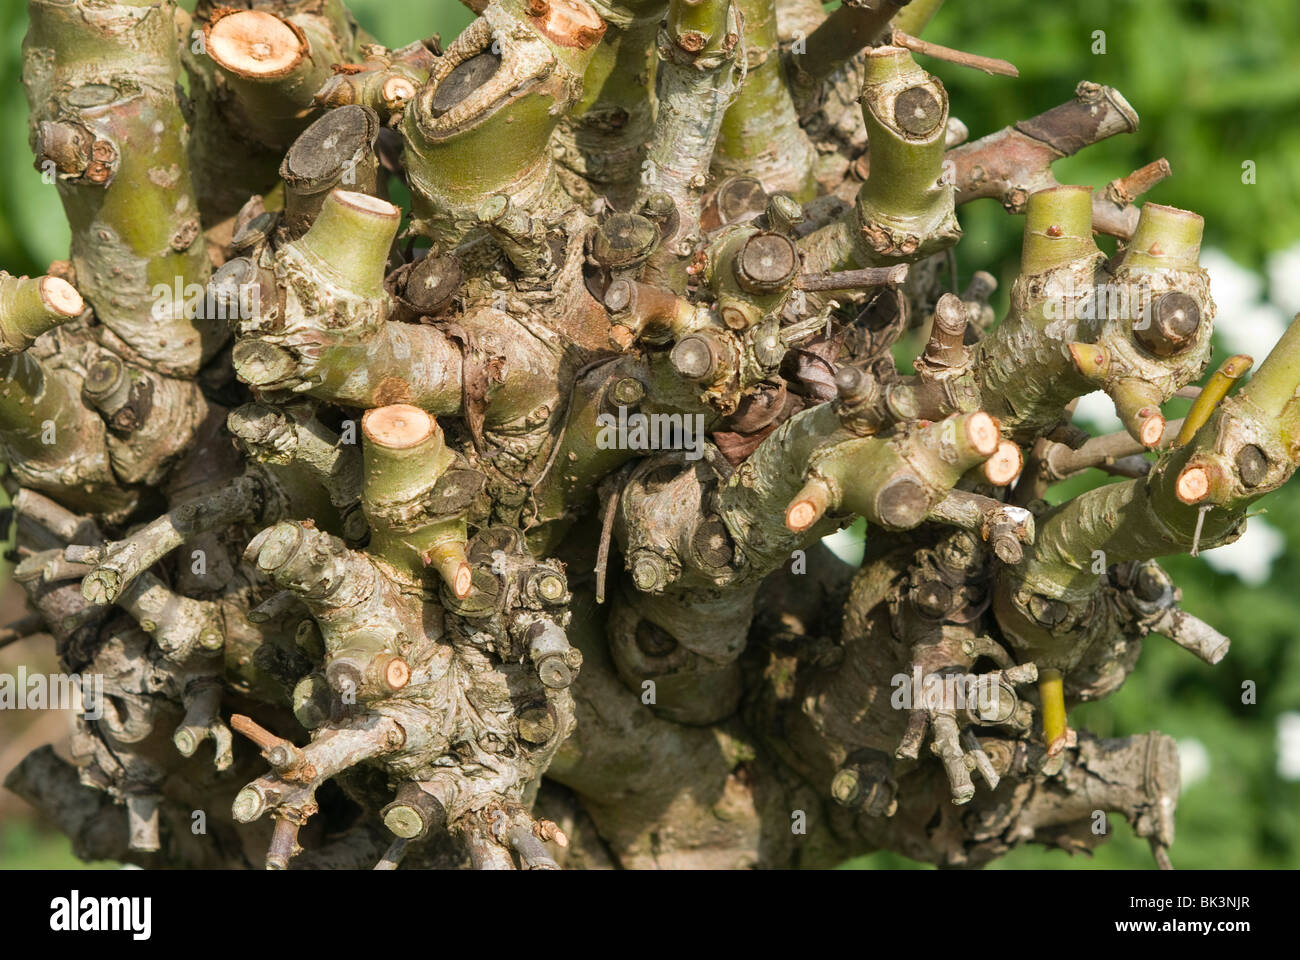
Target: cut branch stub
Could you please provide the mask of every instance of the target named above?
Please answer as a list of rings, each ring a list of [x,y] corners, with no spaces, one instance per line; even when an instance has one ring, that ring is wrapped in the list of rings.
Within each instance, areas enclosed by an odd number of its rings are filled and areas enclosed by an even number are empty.
[[[861,103],[872,147],[870,176],[859,190],[856,207],[863,242],[858,267],[903,258],[917,258],[954,244],[960,234],[953,212],[952,184],[941,177],[948,115],[948,95],[940,81],[917,66],[908,51],[895,47],[880,47],[868,52]]]
[[[421,44],[415,44],[396,52],[379,51],[371,44],[365,50],[366,60],[364,64],[344,69],[335,68],[335,73],[326,80],[314,96],[314,102],[328,108],[356,105],[367,106],[386,122],[405,107],[416,95],[420,86],[427,81],[429,70],[435,61],[434,54]],[[405,56],[408,50],[414,55]]]
[[[71,284],[59,277],[47,276],[36,278],[14,277],[0,270],[0,356],[25,350],[44,332],[80,315],[86,307],[81,296]]]
[[[593,235],[591,243],[591,256],[602,266],[610,270],[625,270],[638,266],[653,252],[660,239],[658,228],[649,218],[637,214],[615,213],[603,220]]]
[[[264,10],[217,10],[204,28],[207,53],[221,71],[253,138],[270,147],[284,150],[312,118],[315,94],[329,75],[333,64],[348,61],[349,36],[342,36],[329,18],[303,13],[282,17]]]
[[[1022,272],[1012,286],[1009,315],[973,349],[973,376],[978,385],[981,405],[995,415],[1012,440],[1027,444],[1057,423],[1066,404],[1104,382],[1106,352],[1089,341],[1097,336],[1096,309],[1098,276],[1104,257],[1091,236],[1091,188],[1074,186],[1054,186],[1033,194],[1027,203],[1022,251]],[[1081,358],[1103,360],[1095,376],[1079,365]]]
[[[768,200],[768,194],[762,182],[755,177],[741,174],[728,177],[720,182],[708,198],[701,215],[701,226],[708,230],[753,219],[763,212]]]
[[[398,787],[395,800],[380,811],[384,824],[395,836],[408,840],[420,839],[431,831],[445,827],[447,814],[439,800],[431,793],[425,790],[417,783],[407,782]]]
[[[155,369],[173,375],[192,375],[222,345],[224,329],[195,320],[190,290],[205,283],[211,266],[200,233],[199,213],[186,152],[186,126],[177,95],[179,71],[173,3],[162,3],[147,17],[137,3],[37,0],[30,4],[30,28],[24,42],[24,76],[39,164],[48,158],[61,173],[56,183],[71,230],[71,260],[80,293],[94,309],[98,320]]]
[[[1160,405],[1202,374],[1209,360],[1215,305],[1210,297],[1208,275],[1199,267],[1198,258],[1204,222],[1198,214],[1149,202],[1143,206],[1133,241],[1126,247],[1106,288],[1115,292],[1097,307],[1104,321],[1095,339],[1095,348],[1101,352],[1087,375],[1111,396],[1118,415],[1131,435],[1150,449],[1161,441],[1165,424]]]
[[[257,10],[232,11],[210,23],[207,32],[207,48],[210,56],[223,68],[250,79],[271,79],[284,76],[300,63],[308,52],[308,43],[299,27],[272,14]]]
[[[1223,506],[1232,516],[1265,493],[1277,488],[1295,470],[1300,429],[1300,405],[1294,397],[1300,386],[1300,332],[1300,318],[1295,319],[1257,371],[1237,395],[1222,402],[1184,448],[1189,454],[1178,469],[1173,491],[1183,504]]]
[[[414,202],[413,230],[450,249],[469,235],[481,203],[491,195],[506,195],[531,217],[544,222],[565,205],[548,143],[566,109],[575,102],[587,66],[604,23],[585,0],[565,0],[554,5],[554,16],[533,16],[520,2],[493,3],[453,41],[431,70],[429,80],[405,109],[399,129],[405,141],[404,163]]]
[[[296,243],[297,249],[313,256],[326,267],[331,278],[355,295],[382,298],[388,255],[401,221],[401,209],[384,200],[364,193],[334,189],[326,198],[311,228]]]
[[[747,292],[758,294],[769,294],[788,287],[793,281],[799,265],[798,252],[792,240],[782,234],[771,232],[759,232],[746,239],[733,262],[736,281]]]
[[[857,438],[826,447],[812,457],[811,477],[786,510],[786,525],[793,530],[805,530],[831,507],[865,516],[870,522],[890,530],[909,529],[918,525],[966,470],[996,454],[1001,437],[995,419],[980,411],[908,429],[895,439]]]
[[[278,171],[286,184],[283,229],[288,240],[299,237],[308,229],[321,207],[328,192],[339,186],[348,191],[375,195],[378,191],[378,163],[373,150],[380,128],[378,115],[367,106],[354,105],[330,110],[300,134],[288,151]]]
[[[455,598],[464,600],[471,590],[471,569],[466,556],[467,531],[465,513],[474,491],[454,481],[475,476],[467,470],[447,472],[456,457],[445,445],[442,432],[432,415],[410,405],[394,405],[367,411],[362,420],[365,467],[363,505],[372,530],[370,550],[419,583],[425,564],[433,566]]]
[[[643,339],[651,343],[664,343],[689,327],[695,316],[695,309],[690,302],[668,290],[633,280],[620,278],[611,283],[604,296],[604,304],[613,315],[615,322],[613,337],[625,350],[635,339]]]
[[[912,262],[954,245],[961,235],[955,216],[953,183],[943,170],[949,102],[947,93],[940,81],[920,68],[906,49],[884,45],[867,50],[860,103],[864,122],[871,145],[871,172],[859,189],[854,207],[825,226],[801,238],[798,244],[804,256],[804,269],[811,273]]]
[[[1076,89],[1075,98],[1046,112],[950,151],[947,158],[952,161],[958,205],[983,197],[995,197],[1011,213],[1023,212],[1030,194],[1057,185],[1050,164],[1099,141],[1118,134],[1137,131],[1138,115],[1117,90],[1084,80]],[[1127,239],[1132,233],[1137,214],[1131,206],[1119,207],[1107,196],[1099,193],[1093,200],[1097,231]]]
[[[189,539],[202,533],[253,520],[262,508],[262,487],[257,480],[244,475],[207,497],[178,506],[120,541],[106,544],[93,559],[97,566],[82,582],[82,594],[92,604],[114,603],[138,575]],[[83,558],[75,551],[68,558],[75,562]]]
[[[1012,483],[1019,477],[1024,465],[1024,456],[1019,446],[1010,440],[1005,438],[999,441],[997,449],[984,463],[981,468],[984,478],[993,486],[1006,486]]]
[[[137,494],[120,487],[111,469],[104,421],[82,401],[74,372],[56,368],[27,351],[0,358],[0,370],[5,382],[0,394],[0,446],[14,476],[25,485],[46,492],[78,510],[114,518],[125,517],[137,500]]]

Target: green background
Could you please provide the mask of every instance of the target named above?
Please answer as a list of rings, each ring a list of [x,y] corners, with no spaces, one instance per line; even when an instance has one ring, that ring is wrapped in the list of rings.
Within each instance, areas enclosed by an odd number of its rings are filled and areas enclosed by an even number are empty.
[[[1068,100],[1078,80],[1091,80],[1118,87],[1143,118],[1140,132],[1104,142],[1054,167],[1059,180],[1101,186],[1162,155],[1170,160],[1175,174],[1146,198],[1195,210],[1206,217],[1206,243],[1264,279],[1269,258],[1300,243],[1300,24],[1294,0],[1089,0],[1066,4],[1025,0],[950,0],[926,32],[926,39],[1015,62],[1022,75],[1015,81],[920,58],[949,87],[953,115],[967,123],[973,139]],[[1233,638],[1230,656],[1213,669],[1158,636],[1148,641],[1137,670],[1117,695],[1074,712],[1071,723],[1111,737],[1160,729],[1209,761],[1202,777],[1186,785],[1179,805],[1173,862],[1183,868],[1300,867],[1300,781],[1283,779],[1278,770],[1278,717],[1300,709],[1300,595],[1300,482],[1259,503],[1285,544],[1265,583],[1250,586],[1231,573],[1214,571],[1203,559],[1172,558],[1165,563],[1184,592],[1184,606]],[[27,23],[24,7],[11,1],[0,7],[0,265],[14,273],[39,273],[46,262],[66,256],[67,232],[55,193],[31,167],[18,54]],[[980,201],[959,211],[966,236],[957,249],[963,284],[977,268],[999,276],[1002,297],[1015,273],[1021,224],[992,201]],[[472,17],[454,0],[351,0],[357,19],[382,41],[395,46],[437,31],[450,40]],[[996,868],[1151,868],[1147,845],[1112,817],[1115,838],[1090,859],[1024,847],[998,863]],[[0,826],[0,866],[75,866],[64,839],[21,814],[10,814]],[[849,867],[917,866],[891,854],[856,859]],[[1096,477],[1056,487],[1054,499],[1075,494]],[[1219,329],[1254,321],[1220,310]],[[1242,704],[1242,684],[1256,684],[1257,703]],[[1242,183],[1243,162],[1253,161],[1256,183]],[[1181,416],[1186,404],[1175,401],[1165,408],[1170,418]],[[1262,279],[1260,297],[1282,297]],[[0,721],[0,746],[8,728]]]

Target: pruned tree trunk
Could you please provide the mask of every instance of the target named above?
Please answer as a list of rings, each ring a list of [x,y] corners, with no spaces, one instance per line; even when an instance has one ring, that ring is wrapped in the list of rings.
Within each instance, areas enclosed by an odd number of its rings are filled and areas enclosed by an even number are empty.
[[[39,278],[0,276],[0,435],[18,527],[17,578],[67,670],[102,680],[103,697],[78,718],[70,765],[42,747],[6,783],[53,818],[83,857],[171,867],[771,867],[827,865],[879,848],[943,866],[982,866],[1023,842],[1087,851],[1098,811],[1122,815],[1167,864],[1179,781],[1173,741],[1157,733],[1111,741],[1069,728],[1070,708],[1115,692],[1153,631],[1215,664],[1229,642],[1187,611],[1156,559],[1236,539],[1252,502],[1290,479],[1300,451],[1300,324],[1231,397],[1251,358],[1229,359],[1182,422],[1167,424],[1160,406],[1208,370],[1213,312],[1197,214],[1132,199],[1169,172],[1162,160],[1099,192],[1055,181],[1051,162],[1138,124],[1119,92],[1085,81],[1062,106],[970,143],[926,57],[1014,75],[1011,65],[917,40],[938,0],[848,0],[834,13],[793,0],[492,0],[445,50],[431,39],[388,50],[364,35],[338,0],[201,1],[192,19],[169,0],[33,0],[23,63],[37,163],[55,171],[73,239],[70,257]],[[1025,217],[1023,257],[1006,316],[993,326],[987,273],[958,292],[936,268],[960,239],[958,207],[984,196]],[[1069,423],[1073,400],[1100,388],[1112,398],[1126,434],[1092,438]],[[1049,485],[1098,467],[1127,477],[1049,508]],[[863,517],[867,557],[854,571],[818,542]],[[890,348],[908,328],[930,330],[912,374],[897,369]],[[1120,238],[1120,254],[1107,260],[1095,232]],[[409,211],[387,199],[397,181],[409,190]]]

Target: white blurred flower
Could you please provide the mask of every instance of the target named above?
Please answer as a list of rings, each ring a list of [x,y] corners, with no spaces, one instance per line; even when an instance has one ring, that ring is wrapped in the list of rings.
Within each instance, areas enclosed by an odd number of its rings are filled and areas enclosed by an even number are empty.
[[[1220,315],[1226,312],[1241,309],[1255,304],[1260,300],[1263,292],[1263,279],[1254,272],[1240,265],[1224,252],[1214,248],[1202,249],[1199,263],[1210,275],[1212,296],[1218,306]]]
[[[1192,738],[1177,741],[1177,746],[1180,764],[1180,773],[1181,785],[1184,790],[1207,777],[1211,768],[1211,760],[1207,749],[1200,740]]]
[[[1107,394],[1101,391],[1096,391],[1079,398],[1072,421],[1095,435],[1107,434],[1124,430],[1123,425],[1115,413],[1113,402]]]
[[[1263,300],[1264,282],[1261,276],[1237,263],[1221,250],[1209,248],[1202,251],[1200,262],[1210,275],[1211,293],[1217,307],[1215,329],[1228,349],[1234,353],[1244,353],[1252,356],[1258,365],[1288,326],[1290,317],[1281,301],[1271,303]],[[1273,275],[1273,265],[1270,261],[1270,284],[1274,292],[1280,289]],[[1296,273],[1296,282],[1300,286],[1300,273]]]
[[[1282,714],[1277,720],[1277,772],[1282,779],[1292,781],[1300,780],[1300,712],[1291,711]]]
[[[1282,309],[1271,303],[1257,303],[1240,309],[1230,314],[1221,308],[1215,320],[1215,328],[1227,349],[1234,354],[1243,353],[1253,357],[1257,368],[1286,330],[1290,319]]]
[[[857,567],[861,565],[865,551],[865,540],[859,528],[854,524],[822,539],[822,543],[842,561],[852,566]]]
[[[1285,250],[1274,253],[1268,260],[1267,269],[1269,281],[1269,299],[1288,315],[1293,316],[1300,311],[1300,243]]]
[[[1279,531],[1259,517],[1253,517],[1247,523],[1246,532],[1234,543],[1207,551],[1202,554],[1209,565],[1219,573],[1233,573],[1249,586],[1258,586],[1268,580],[1273,562],[1286,550],[1285,538]]]

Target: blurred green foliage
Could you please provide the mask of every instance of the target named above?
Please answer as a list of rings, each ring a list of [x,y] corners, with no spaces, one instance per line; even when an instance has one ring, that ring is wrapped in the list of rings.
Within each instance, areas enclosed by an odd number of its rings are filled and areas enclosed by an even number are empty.
[[[1045,4],[1028,0],[948,1],[924,34],[928,40],[1015,62],[1022,75],[1013,81],[920,58],[949,88],[953,115],[965,121],[974,139],[1067,100],[1078,80],[1097,81],[1119,89],[1143,118],[1138,133],[1099,143],[1053,167],[1059,180],[1101,186],[1163,155],[1175,173],[1143,198],[1195,210],[1206,218],[1206,246],[1219,248],[1253,271],[1262,273],[1267,256],[1300,242],[1300,21],[1294,0],[1094,0],[1086,4]],[[1154,729],[1203,746],[1209,765],[1205,777],[1186,786],[1179,804],[1173,862],[1181,868],[1300,868],[1300,783],[1278,776],[1277,720],[1282,713],[1300,710],[1300,596],[1300,482],[1295,481],[1255,506],[1285,539],[1285,552],[1274,562],[1268,582],[1255,587],[1211,568],[1203,558],[1173,557],[1162,561],[1184,593],[1183,606],[1233,639],[1228,658],[1211,668],[1159,636],[1147,640],[1137,669],[1117,695],[1074,711],[1070,721],[1103,736],[1126,736]],[[957,249],[962,283],[978,268],[998,275],[1004,297],[1017,269],[1021,218],[1009,218],[994,200],[971,203],[958,214],[966,235]],[[1153,867],[1147,844],[1111,817],[1115,837],[1090,860],[1036,847],[1023,847],[997,863],[996,868]],[[1099,482],[1091,475],[1055,487],[1051,500],[1066,500]],[[853,867],[901,867],[910,863],[892,854],[878,854],[849,863]],[[1242,684],[1257,684],[1257,703],[1242,704]],[[1185,413],[1187,403],[1175,401],[1165,407],[1171,420]],[[1243,162],[1254,163],[1255,184],[1243,183]],[[1099,31],[1104,32],[1105,54],[1094,53]]]
[[[1032,0],[950,0],[925,33],[934,42],[1013,61],[1022,73],[1015,81],[920,58],[949,87],[953,114],[969,126],[972,140],[1068,100],[1080,79],[1119,88],[1143,118],[1138,134],[1108,140],[1056,165],[1058,179],[1098,187],[1164,155],[1175,175],[1149,192],[1147,199],[1193,209],[1206,217],[1206,245],[1222,249],[1247,268],[1261,272],[1267,255],[1300,242],[1300,20],[1294,0],[1109,0],[1056,4]],[[1292,586],[1300,581],[1300,480],[1259,504],[1287,544],[1266,584],[1252,587],[1191,557],[1174,557],[1165,564],[1184,591],[1184,606],[1233,638],[1231,655],[1213,669],[1160,637],[1149,639],[1137,670],[1118,694],[1075,711],[1071,720],[1104,736],[1123,736],[1158,729],[1179,739],[1200,741],[1209,760],[1208,775],[1187,787],[1180,801],[1174,863],[1181,867],[1300,867],[1300,783],[1278,776],[1276,725],[1280,713],[1300,709],[1300,600]],[[0,264],[12,272],[39,272],[44,264],[66,255],[67,233],[54,189],[42,183],[29,154],[19,52],[27,21],[22,3],[0,4],[0,114],[6,136],[0,144]],[[381,41],[394,46],[437,32],[450,40],[472,17],[456,0],[351,0],[356,17]],[[1003,296],[1015,274],[1021,223],[988,199],[963,208],[959,266],[963,283],[975,269],[988,269],[1001,279]],[[1152,867],[1146,844],[1112,819],[1115,838],[1090,861],[1039,848],[1021,848],[996,867]],[[2,840],[5,865],[53,866],[69,864],[65,842],[10,824]],[[857,859],[849,867],[896,868],[917,866],[898,856],[879,854]],[[1096,479],[1061,484],[1052,499],[1075,495]],[[1258,684],[1258,704],[1241,703],[1244,681]],[[1242,183],[1244,162],[1254,163],[1256,184]],[[1170,418],[1183,412],[1171,403]]]
[[[67,838],[60,834],[38,829],[32,822],[17,820],[0,825],[0,865],[13,869],[113,869],[118,865],[107,861],[83,863],[73,855]]]

